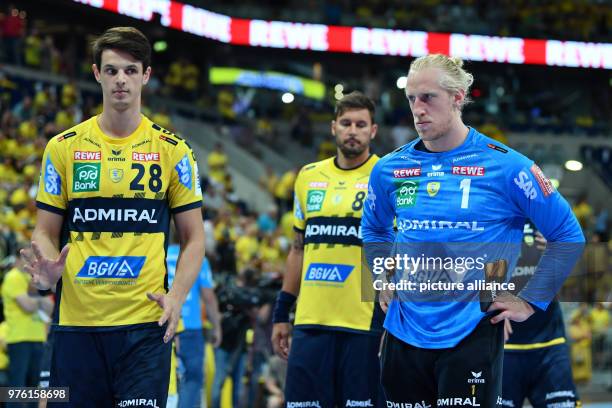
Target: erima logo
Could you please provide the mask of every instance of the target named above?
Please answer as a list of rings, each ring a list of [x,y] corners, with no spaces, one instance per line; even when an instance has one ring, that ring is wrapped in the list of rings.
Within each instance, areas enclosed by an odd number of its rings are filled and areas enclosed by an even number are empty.
[[[473,378],[469,378],[467,381],[468,384],[484,384],[486,379],[480,378],[482,375],[482,371],[478,372],[471,372]]]
[[[440,407],[446,406],[450,407],[459,406],[467,406],[480,407],[481,405],[477,402],[475,397],[467,398],[460,398],[439,398],[437,401],[437,406]]]
[[[86,260],[83,266],[75,277],[84,278],[113,278],[136,279],[139,275],[146,259],[144,256],[106,257],[100,256],[89,256]]]
[[[345,281],[355,267],[351,265],[317,263],[311,263],[307,270],[305,280],[310,281],[315,281],[336,282],[340,283]]]
[[[122,157],[108,157],[108,159],[106,160],[113,162],[122,162],[126,161],[126,159]],[[115,150],[111,149],[111,152],[113,156],[119,156],[122,154],[122,150]]]
[[[440,164],[438,165],[432,165],[432,169],[433,171],[437,171],[441,169],[442,167],[442,165]]]
[[[75,223],[78,221],[83,222],[109,221],[113,222],[117,221],[130,222],[146,222],[150,224],[157,224],[158,222],[155,216],[157,211],[154,209],[149,210],[145,209],[141,210],[133,209],[105,209],[101,208],[95,209],[82,209],[75,207],[72,221]]]
[[[373,405],[370,398],[367,400],[347,400],[345,407],[373,407]]]
[[[306,239],[313,236],[323,235],[328,236],[350,236],[355,237],[361,239],[361,227],[350,226],[342,225],[318,225],[307,225],[305,235]]]
[[[420,230],[457,229],[462,229],[474,231],[485,231],[484,227],[478,225],[478,221],[467,221],[463,222],[461,221],[457,222],[440,220],[420,220],[415,219],[411,220],[399,220],[397,227],[399,231]]]
[[[287,408],[310,408],[312,407],[321,408],[319,401],[295,401],[293,402],[287,402]]]

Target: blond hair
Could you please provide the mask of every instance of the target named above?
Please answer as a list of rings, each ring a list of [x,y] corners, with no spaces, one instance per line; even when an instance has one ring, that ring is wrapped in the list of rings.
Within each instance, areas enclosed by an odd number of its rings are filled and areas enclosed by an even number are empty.
[[[463,69],[463,59],[456,57],[451,57],[441,54],[430,54],[416,59],[411,63],[408,74],[414,71],[419,71],[425,68],[437,68],[441,70],[443,74],[439,82],[440,86],[452,94],[462,91],[466,94],[459,108],[460,110],[467,104],[471,102],[469,95],[469,88],[473,83],[474,79],[472,74]]]

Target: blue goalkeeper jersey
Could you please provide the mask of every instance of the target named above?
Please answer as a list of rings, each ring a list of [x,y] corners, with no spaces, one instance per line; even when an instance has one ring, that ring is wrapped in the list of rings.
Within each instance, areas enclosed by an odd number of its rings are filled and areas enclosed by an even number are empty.
[[[555,190],[550,181],[532,160],[471,128],[465,140],[459,147],[446,152],[432,152],[418,148],[421,140],[417,139],[382,158],[374,167],[370,176],[368,196],[362,219],[362,235],[366,257],[374,272],[373,254],[380,255],[381,247],[391,256],[408,254],[413,260],[413,268],[399,264],[390,280],[405,279],[419,285],[438,282],[460,282],[464,286],[435,290],[428,288],[396,291],[386,315],[384,327],[396,337],[414,346],[433,349],[453,347],[471,333],[481,319],[487,315],[486,309],[497,293],[481,286],[488,282],[509,283],[520,251],[526,218],[532,220],[549,242],[535,276],[518,296],[544,310],[569,273],[582,252],[584,239],[581,229],[566,200]]]

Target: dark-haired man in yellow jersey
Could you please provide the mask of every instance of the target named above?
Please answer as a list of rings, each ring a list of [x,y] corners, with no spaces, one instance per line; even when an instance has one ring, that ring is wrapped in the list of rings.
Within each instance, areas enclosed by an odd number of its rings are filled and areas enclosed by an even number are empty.
[[[370,172],[379,157],[371,154],[369,146],[377,131],[377,126],[374,122],[375,107],[372,101],[360,92],[352,92],[338,102],[331,130],[337,145],[337,156],[329,159],[304,166],[298,174],[295,184],[294,217],[295,238],[289,253],[282,289],[278,296],[273,315],[274,325],[272,339],[276,354],[288,360],[285,396],[287,407],[318,407],[377,406],[379,394],[379,364],[377,356],[383,314],[377,302],[362,301],[362,281],[360,220],[367,192]],[[289,340],[292,328],[289,322],[289,311],[297,297],[297,307],[291,346]]]
[[[118,27],[107,30],[93,44],[93,75],[101,85],[103,96],[103,112],[51,139],[45,149],[37,199],[38,217],[32,240],[33,253],[28,269],[32,276],[32,282],[40,289],[55,288],[57,295],[50,387],[69,387],[70,402],[60,406],[89,407],[165,407],[169,380],[171,343],[180,315],[182,305],[199,271],[204,252],[204,234],[200,211],[201,201],[197,164],[190,148],[184,140],[157,125],[141,114],[141,90],[150,77],[150,44],[142,32],[130,27]],[[173,215],[180,239],[181,252],[172,289],[168,291],[165,255],[168,239],[169,218]]]

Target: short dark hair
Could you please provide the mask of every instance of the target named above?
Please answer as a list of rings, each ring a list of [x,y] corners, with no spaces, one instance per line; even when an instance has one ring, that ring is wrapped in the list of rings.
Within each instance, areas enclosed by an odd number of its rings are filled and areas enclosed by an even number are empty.
[[[94,62],[101,70],[101,57],[104,50],[111,49],[116,49],[127,53],[137,60],[141,62],[144,70],[151,65],[151,46],[145,35],[140,31],[133,27],[114,27],[107,30],[92,43]]]
[[[367,109],[369,112],[371,117],[372,123],[375,123],[375,104],[371,99],[361,92],[357,91],[354,91],[350,93],[343,96],[343,98],[337,101],[335,109],[335,117],[336,119],[347,111],[349,110],[362,109]]]

